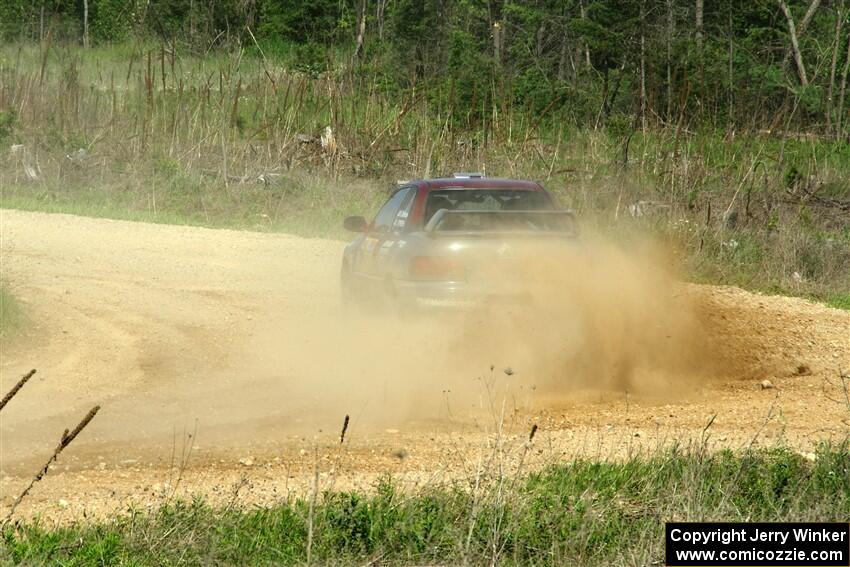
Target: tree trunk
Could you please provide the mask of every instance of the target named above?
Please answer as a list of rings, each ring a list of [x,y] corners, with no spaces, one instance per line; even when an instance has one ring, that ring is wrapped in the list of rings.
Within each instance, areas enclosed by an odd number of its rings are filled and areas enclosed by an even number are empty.
[[[674,32],[674,23],[673,0],[667,0],[667,27],[666,50],[667,94],[667,102],[666,119],[669,124],[672,119],[673,84],[672,83],[672,43]]]
[[[703,26],[704,4],[704,0],[696,0],[695,13],[696,40],[698,52],[702,55],[703,45]]]
[[[808,86],[808,81],[805,68],[799,46],[797,33],[793,17],[789,9],[784,0],[778,0],[779,6],[787,20],[789,31],[792,52],[798,72],[800,83],[804,86]]]
[[[362,56],[366,24],[366,8],[367,0],[361,0],[358,21],[358,28],[356,40],[355,52],[354,53],[356,59]]]
[[[557,77],[559,82],[564,82],[566,74],[565,69],[566,71],[567,53],[568,49],[567,45],[566,36],[565,33],[562,38],[561,45],[561,49],[559,54],[558,69]]]
[[[497,66],[501,66],[502,52],[502,41],[503,31],[502,24],[498,21],[493,24],[492,33],[493,31],[493,57]]]
[[[598,113],[594,129],[598,129],[605,116],[607,105],[609,82],[609,70],[607,66],[603,70],[602,100],[599,113]]]
[[[88,0],[83,0],[83,45],[87,48],[89,44],[88,19]]]
[[[626,65],[625,59],[619,68],[616,76],[611,84],[609,90],[609,76],[610,72],[608,67],[605,68],[603,87],[602,122],[603,125],[607,124],[613,105],[616,100],[620,87],[622,83],[622,79]]]
[[[537,58],[542,57],[543,51],[543,47],[545,36],[545,25],[541,25],[538,29],[536,35],[536,41],[535,54]]]
[[[845,95],[848,78],[848,72],[850,72],[850,36],[848,36],[847,51],[842,74],[840,91],[838,109],[838,114],[836,120],[836,131],[840,137],[842,130],[843,119],[845,108],[844,104],[845,102]]]
[[[821,0],[812,0],[806,13],[801,21],[797,31],[798,31],[798,36],[802,36],[805,32],[815,13],[820,6]]]
[[[704,0],[696,0],[695,11],[695,18],[696,34],[697,48],[701,51],[703,47],[703,27],[704,5]]]
[[[833,96],[835,84],[836,69],[838,58],[839,50],[841,46],[841,34],[844,15],[844,1],[836,7],[836,21],[834,43],[830,69],[830,79],[827,93],[826,108],[826,114],[827,130],[832,131],[833,100]]]
[[[729,37],[728,46],[728,120],[730,131],[735,124],[734,115],[734,83],[733,66],[734,44],[733,40],[734,36],[734,32],[732,16],[732,0],[730,0],[728,8],[728,33]]]
[[[383,41],[384,29],[384,16],[387,0],[377,0],[376,5],[376,21],[378,36],[379,41]]]
[[[695,13],[696,38],[700,87],[701,91],[703,90],[704,80],[704,60],[703,27],[704,4],[704,0],[696,0]],[[699,95],[703,95],[702,91]]]
[[[584,47],[584,52],[586,67],[587,70],[591,69],[591,64],[589,51],[589,47],[585,42]],[[586,16],[585,8],[583,0],[579,0],[580,12],[581,20],[585,20]]]
[[[559,56],[558,69],[558,79],[560,82],[564,82],[566,78],[566,73],[569,55],[568,35],[564,32],[562,36],[561,48]]]
[[[640,51],[640,111],[642,132],[646,132],[647,123],[646,122],[646,95],[646,68],[645,45],[645,29],[646,25],[645,18],[645,0],[641,0],[640,16],[641,20]]]
[[[807,28],[819,6],[820,6],[821,0],[812,0],[804,16],[796,30],[798,39],[803,36]],[[789,48],[786,51],[782,63],[782,67],[784,68],[790,58],[793,54],[793,50]]]

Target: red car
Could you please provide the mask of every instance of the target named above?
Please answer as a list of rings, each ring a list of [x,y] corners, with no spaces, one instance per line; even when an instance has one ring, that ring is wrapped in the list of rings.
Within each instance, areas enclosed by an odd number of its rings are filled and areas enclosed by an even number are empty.
[[[532,251],[541,238],[569,245],[576,241],[577,229],[574,214],[559,208],[558,203],[540,184],[531,181],[489,178],[476,174],[456,174],[445,178],[412,181],[401,185],[390,197],[370,223],[360,216],[345,218],[345,228],[362,234],[345,248],[341,274],[342,294],[345,302],[362,303],[371,300],[391,304],[403,310],[439,307],[453,308],[474,306],[484,302],[513,302],[523,298],[522,274],[514,270],[516,258]]]

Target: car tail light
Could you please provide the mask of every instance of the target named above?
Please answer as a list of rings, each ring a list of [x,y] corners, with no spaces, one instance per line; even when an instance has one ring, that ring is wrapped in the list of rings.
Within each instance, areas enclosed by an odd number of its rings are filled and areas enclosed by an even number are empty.
[[[454,258],[442,256],[415,256],[410,263],[410,276],[416,279],[456,280],[465,278],[465,271],[463,265]]]

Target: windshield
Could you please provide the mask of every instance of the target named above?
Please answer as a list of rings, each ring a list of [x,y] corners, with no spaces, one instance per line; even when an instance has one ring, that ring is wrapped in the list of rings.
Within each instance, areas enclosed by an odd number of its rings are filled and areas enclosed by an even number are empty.
[[[517,189],[447,189],[430,191],[428,195],[425,212],[424,223],[428,222],[439,209],[446,209],[451,211],[460,210],[518,211],[553,210],[554,206],[547,194],[541,191],[536,191]]]

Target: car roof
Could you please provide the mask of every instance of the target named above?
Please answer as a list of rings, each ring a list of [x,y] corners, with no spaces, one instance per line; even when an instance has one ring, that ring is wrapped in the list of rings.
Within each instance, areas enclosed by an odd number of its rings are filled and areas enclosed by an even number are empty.
[[[424,180],[420,180],[413,182],[418,186],[427,188],[430,190],[435,189],[454,188],[487,189],[497,188],[539,191],[543,188],[537,183],[532,181],[524,180],[501,178],[479,177],[448,177],[446,178],[436,178]]]

